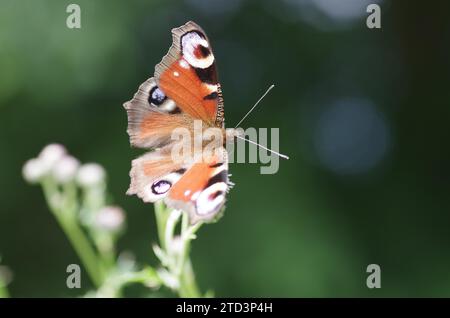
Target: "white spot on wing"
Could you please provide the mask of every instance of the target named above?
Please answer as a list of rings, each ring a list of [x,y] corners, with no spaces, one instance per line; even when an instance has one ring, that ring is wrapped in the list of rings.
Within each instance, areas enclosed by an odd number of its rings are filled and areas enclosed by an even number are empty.
[[[176,109],[176,105],[174,101],[170,99],[167,99],[163,104],[159,106],[159,109],[164,111],[169,112],[174,111]]]
[[[200,191],[195,192],[191,197],[191,200],[195,201],[195,199],[196,201],[199,195],[200,195]]]
[[[189,64],[185,61],[187,60],[182,59],[179,61],[179,65],[183,68],[187,69],[189,68]]]
[[[177,77],[180,75],[179,72],[175,71],[174,70],[173,74],[176,78]]]
[[[202,84],[206,86],[205,87],[208,89],[209,93],[216,92],[217,92],[218,86],[217,84],[211,84],[206,83]]]

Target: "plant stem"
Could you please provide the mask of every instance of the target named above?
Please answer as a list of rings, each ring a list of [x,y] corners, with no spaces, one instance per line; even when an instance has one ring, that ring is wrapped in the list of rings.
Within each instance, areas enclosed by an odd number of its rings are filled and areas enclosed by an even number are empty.
[[[61,202],[62,198],[57,186],[50,178],[46,178],[42,183],[45,198],[50,209],[72,245],[87,271],[90,278],[97,288],[101,286],[103,280],[101,271],[98,264],[100,264],[97,255],[83,231],[78,225],[76,219],[75,211],[70,207],[74,207],[74,202],[71,202],[74,198],[68,202]]]
[[[77,224],[72,221],[68,222],[61,217],[60,223],[64,231],[73,247],[80,258],[83,264],[87,271],[89,276],[94,284],[97,288],[101,286],[103,280],[102,278],[103,274],[99,266],[99,262],[97,256],[92,247],[81,228]]]
[[[169,212],[162,201],[157,201],[154,205],[156,220],[157,230],[158,234],[158,238],[162,249],[166,250],[167,247],[165,241],[165,233],[166,225],[169,214]]]
[[[198,223],[194,225],[189,225],[189,222],[187,213],[183,213],[182,225],[181,230],[181,237],[184,243],[184,247],[182,250],[179,261],[179,268],[178,270],[180,286],[180,297],[192,297],[196,298],[201,297],[201,295],[195,279],[195,275],[192,266],[189,255],[190,251],[190,244],[193,238],[195,238],[195,233],[200,227],[203,223]]]
[[[155,213],[159,239],[161,247],[166,256],[170,258],[169,266],[167,266],[167,270],[178,280],[178,287],[176,290],[180,297],[202,297],[197,285],[191,262],[189,257],[191,240],[195,238],[194,234],[200,227],[202,223],[198,223],[194,225],[189,225],[188,213],[182,212],[180,239],[181,241],[181,247],[178,253],[174,253],[172,245],[174,241],[174,229],[176,224],[179,220],[179,216],[178,211],[171,211],[160,201],[155,204]]]
[[[9,292],[7,288],[5,283],[3,282],[1,278],[0,279],[0,298],[8,298],[10,297]]]

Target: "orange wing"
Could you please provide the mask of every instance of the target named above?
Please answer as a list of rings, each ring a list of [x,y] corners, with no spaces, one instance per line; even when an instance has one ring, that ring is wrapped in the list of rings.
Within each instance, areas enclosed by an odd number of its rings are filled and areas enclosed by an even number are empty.
[[[150,78],[141,85],[132,99],[124,104],[128,117],[128,127],[127,131],[130,137],[131,144],[136,147],[147,148],[159,148],[167,145],[172,142],[171,135],[174,129],[180,127],[185,127],[189,129],[193,125],[191,117],[181,113],[174,101],[166,97],[159,89],[154,78]]]
[[[200,119],[211,125],[218,127],[223,127],[223,103],[220,85],[218,82],[215,60],[209,41],[204,31],[194,22],[191,21],[178,28],[172,29],[173,42],[167,54],[155,68],[155,77],[159,87],[184,112],[195,118]]]
[[[170,147],[166,147],[145,154],[132,161],[132,168],[130,172],[131,182],[127,194],[131,195],[135,194],[145,202],[154,202],[165,197],[174,184],[181,178],[184,173],[190,166],[177,163],[172,160],[170,153]]]
[[[173,186],[165,198],[165,202],[171,207],[176,209],[180,209],[188,212],[190,221],[193,224],[201,220],[207,221],[212,219],[219,213],[225,202],[225,198],[229,187],[228,170],[228,162],[226,150],[222,149],[222,155],[206,162],[204,161],[193,164]]]

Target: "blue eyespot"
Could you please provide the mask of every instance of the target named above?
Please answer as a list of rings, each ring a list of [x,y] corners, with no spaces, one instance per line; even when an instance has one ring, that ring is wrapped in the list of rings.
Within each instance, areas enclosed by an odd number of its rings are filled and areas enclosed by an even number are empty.
[[[154,105],[156,106],[160,106],[166,99],[167,97],[163,92],[157,85],[150,90],[149,97],[149,102]]]

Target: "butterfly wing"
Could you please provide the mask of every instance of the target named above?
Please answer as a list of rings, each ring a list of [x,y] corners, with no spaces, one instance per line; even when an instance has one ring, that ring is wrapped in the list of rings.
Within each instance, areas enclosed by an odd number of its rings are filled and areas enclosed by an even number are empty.
[[[190,165],[174,162],[171,157],[170,151],[170,147],[166,147],[145,154],[142,156],[132,161],[132,167],[130,173],[131,183],[127,193],[129,195],[136,195],[145,202],[155,202],[166,197],[169,191],[183,175]]]
[[[225,202],[226,194],[229,188],[228,167],[228,161],[226,149],[221,149],[221,155],[202,162],[194,163],[176,183],[170,190],[165,199],[166,204],[171,207],[176,209],[180,209],[189,213],[190,222],[193,224],[201,220],[206,221],[213,219],[221,210]]]
[[[132,168],[130,172],[131,184],[127,192],[128,195],[136,195],[145,202],[154,202],[163,199],[169,207],[182,210],[188,212],[190,221],[193,224],[201,220],[208,221],[214,218],[221,210],[225,202],[226,194],[229,188],[228,167],[228,161],[225,149],[221,149],[221,155],[207,160],[191,164],[177,163],[172,160],[169,146],[146,154],[132,161]]]
[[[185,114],[182,114],[176,105],[173,100],[169,99],[158,87],[154,78],[150,78],[140,86],[133,99],[125,103],[123,107],[127,110],[128,120],[128,127],[127,131],[130,137],[131,146],[145,148],[157,148],[165,146],[171,142],[171,136],[173,129],[180,127],[192,127],[192,123],[193,119]]]
[[[168,97],[172,99],[181,110],[196,119],[200,119],[209,124],[218,127],[223,127],[223,103],[221,89],[218,80],[215,59],[210,43],[205,33],[198,25],[191,21],[178,28],[172,29],[173,42],[169,50],[160,63],[155,66],[155,78],[160,88]]]
[[[218,80],[215,59],[208,39],[205,32],[194,22],[190,21],[178,28],[172,29],[173,42],[168,52],[155,68],[155,77],[148,80],[141,84],[133,99],[123,104],[128,114],[128,132],[132,146],[144,148],[162,147],[170,142],[171,131],[175,128],[180,126],[191,127],[193,119],[200,119],[209,125],[223,128],[224,115],[222,94]]]

